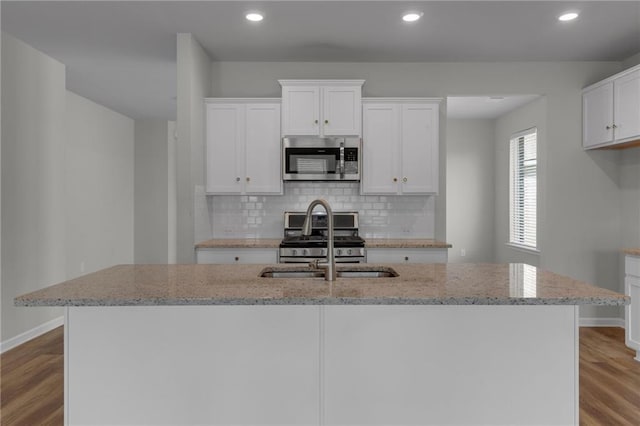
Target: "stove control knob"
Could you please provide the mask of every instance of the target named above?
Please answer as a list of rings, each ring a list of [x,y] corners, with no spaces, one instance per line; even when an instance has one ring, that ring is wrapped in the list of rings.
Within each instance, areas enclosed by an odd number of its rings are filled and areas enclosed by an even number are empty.
[[[352,250],[350,249],[348,249],[347,254],[350,255],[352,254]]]
[[[337,254],[338,256],[342,255],[342,251],[341,249],[337,249]]]
[[[296,256],[297,255],[297,251],[298,250],[294,249],[292,251],[292,256]]]

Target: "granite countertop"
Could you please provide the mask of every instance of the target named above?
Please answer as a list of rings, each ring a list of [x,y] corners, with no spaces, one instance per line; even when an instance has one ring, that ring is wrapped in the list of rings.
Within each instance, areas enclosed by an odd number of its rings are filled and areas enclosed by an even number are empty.
[[[224,239],[215,238],[198,243],[195,247],[196,249],[205,248],[278,248],[282,239],[252,239],[248,238]]]
[[[366,248],[450,248],[453,246],[448,243],[432,239],[402,239],[380,238],[365,238],[365,244]]]
[[[450,244],[432,239],[401,239],[379,238],[365,238],[365,248],[448,248],[452,247]],[[221,239],[217,238],[204,241],[196,244],[195,249],[218,248],[278,248],[282,239]]]
[[[629,297],[524,264],[407,264],[338,266],[338,270],[346,268],[364,270],[382,266],[393,268],[400,276],[389,278],[338,278],[333,284],[321,278],[262,278],[258,276],[263,269],[292,270],[306,270],[306,266],[260,265],[119,265],[15,298],[16,306],[110,306],[143,305],[386,305],[402,304],[417,305],[621,305],[629,304]]]
[[[640,256],[640,248],[626,248],[628,249],[623,249],[623,253],[629,255]]]

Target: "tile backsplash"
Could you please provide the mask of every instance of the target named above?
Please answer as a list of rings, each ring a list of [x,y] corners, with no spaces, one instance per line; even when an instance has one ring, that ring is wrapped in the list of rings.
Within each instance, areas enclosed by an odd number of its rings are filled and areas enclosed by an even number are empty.
[[[433,238],[435,225],[434,214],[435,205],[433,196],[375,196],[359,194],[359,184],[354,182],[284,182],[284,196],[271,196],[256,195],[252,196],[224,195],[206,196],[206,200],[211,232],[210,238],[280,238],[283,234],[283,215],[285,211],[305,211],[311,201],[317,198],[327,199],[334,211],[358,211],[360,215],[360,235],[364,237],[399,238]]]

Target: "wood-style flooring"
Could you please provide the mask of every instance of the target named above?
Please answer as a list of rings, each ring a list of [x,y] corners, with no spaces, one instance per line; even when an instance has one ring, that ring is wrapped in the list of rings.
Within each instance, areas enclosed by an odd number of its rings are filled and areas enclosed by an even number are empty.
[[[625,346],[623,328],[580,328],[580,425],[640,425],[640,362],[633,360],[634,352]],[[61,327],[7,352],[0,357],[0,401],[0,425],[63,425],[63,329]]]

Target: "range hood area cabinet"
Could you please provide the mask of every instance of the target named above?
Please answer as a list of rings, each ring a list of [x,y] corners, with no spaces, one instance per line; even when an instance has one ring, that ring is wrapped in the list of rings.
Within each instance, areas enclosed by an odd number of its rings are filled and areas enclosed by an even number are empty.
[[[362,100],[363,110],[362,176],[361,194],[391,195],[402,194],[408,195],[429,194],[438,194],[439,156],[439,107],[441,98],[366,98]]]
[[[280,99],[268,98],[254,99],[205,98],[206,122],[206,193],[214,194],[282,194],[280,131],[281,117],[281,108]]]
[[[590,86],[583,90],[583,146],[585,150],[597,148],[622,148],[640,145],[640,65],[617,74]]]
[[[278,80],[282,88],[282,136],[361,136],[361,108],[362,86],[365,80]]]

